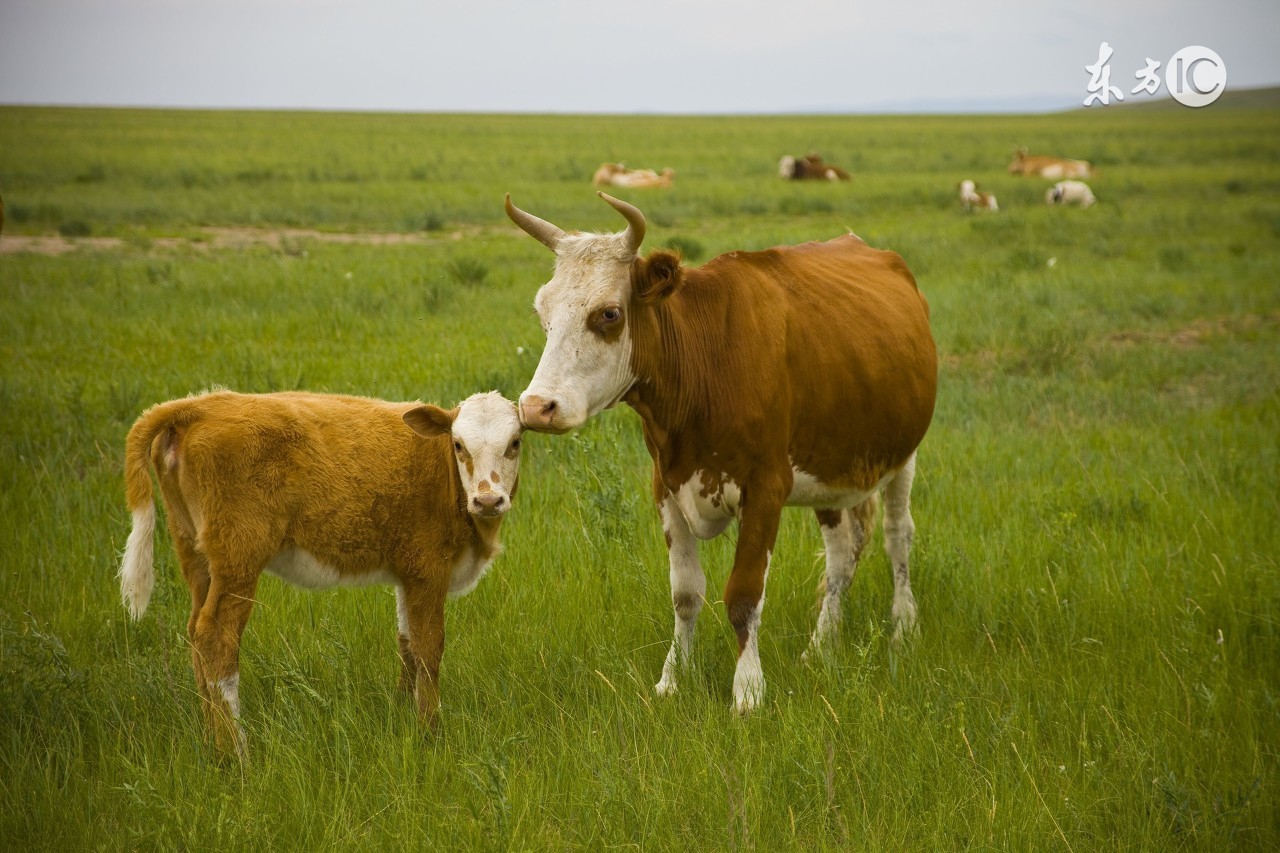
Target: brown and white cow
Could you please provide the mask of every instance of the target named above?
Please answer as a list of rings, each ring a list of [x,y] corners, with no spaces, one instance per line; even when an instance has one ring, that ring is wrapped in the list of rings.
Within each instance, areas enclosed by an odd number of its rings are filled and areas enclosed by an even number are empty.
[[[1009,173],[1027,176],[1038,176],[1049,179],[1078,178],[1089,177],[1093,168],[1088,161],[1068,159],[1042,155],[1029,155],[1026,148],[1018,148],[1008,168]]]
[[[676,631],[656,691],[672,693],[707,592],[696,544],[719,535],[737,518],[741,530],[723,600],[738,641],[733,706],[743,713],[760,703],[765,688],[757,644],[765,586],[783,505],[814,508],[826,547],[825,593],[810,649],[819,650],[834,637],[840,619],[841,595],[849,585],[871,525],[875,494],[884,492],[886,548],[893,566],[895,639],[913,629],[917,613],[907,567],[914,526],[908,507],[917,449],[932,419],[936,388],[936,354],[925,300],[898,254],[873,249],[851,234],[827,242],[721,255],[699,268],[687,268],[667,250],[638,257],[646,220],[636,207],[600,193],[629,223],[619,234],[570,234],[505,202],[507,213],[518,225],[556,253],[555,276],[536,293],[535,308],[548,337],[544,353],[520,404],[521,420],[529,429],[562,434],[622,400],[638,412],[654,467],[653,486],[668,544]]]
[[[149,468],[155,472],[167,510],[168,526],[193,603],[187,628],[204,715],[220,750],[245,757],[245,739],[239,724],[239,645],[253,606],[259,577],[265,571],[308,589],[388,583],[396,587],[401,689],[415,695],[420,719],[434,727],[438,708],[438,673],[444,645],[445,597],[468,593],[500,552],[499,527],[516,493],[521,430],[514,404],[494,392],[472,396],[450,412],[431,405],[299,392],[251,395],[220,391],[162,403],[146,411],[128,433],[125,462],[126,498],[134,519],[119,575],[123,600],[135,620],[145,613],[155,581],[153,562],[154,500]]]
[[[825,162],[819,153],[814,152],[799,158],[789,155],[784,155],[779,162],[779,176],[785,179],[798,180],[807,180],[848,181],[852,178],[847,171],[837,166]]]

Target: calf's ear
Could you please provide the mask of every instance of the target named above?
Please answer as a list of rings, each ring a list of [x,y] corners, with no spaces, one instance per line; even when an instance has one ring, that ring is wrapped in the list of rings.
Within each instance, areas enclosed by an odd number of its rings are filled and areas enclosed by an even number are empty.
[[[636,259],[632,269],[633,291],[638,299],[645,303],[656,303],[668,297],[678,289],[683,282],[683,271],[678,254],[666,251],[655,251],[645,258]]]
[[[437,406],[429,404],[422,404],[404,413],[403,420],[413,431],[425,437],[430,437],[447,434],[451,432],[452,425],[457,415],[457,409],[446,411]]]

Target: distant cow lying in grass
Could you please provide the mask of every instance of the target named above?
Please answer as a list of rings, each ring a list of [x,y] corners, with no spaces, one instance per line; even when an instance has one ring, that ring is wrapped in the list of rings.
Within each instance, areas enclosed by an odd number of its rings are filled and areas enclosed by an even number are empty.
[[[1096,203],[1096,198],[1088,185],[1080,181],[1071,180],[1059,182],[1046,191],[1045,200],[1048,205],[1078,205],[1082,207],[1089,207]]]
[[[396,586],[401,689],[414,692],[420,719],[434,729],[439,701],[437,680],[444,644],[444,598],[470,592],[499,551],[499,526],[516,493],[522,428],[514,405],[495,392],[473,395],[450,412],[431,405],[299,392],[253,395],[217,391],[156,405],[142,415],[128,433],[125,463],[126,498],[134,519],[120,573],[122,598],[135,620],[145,613],[155,580],[153,565],[154,500],[149,466],[155,471],[167,511],[169,529],[193,602],[188,627],[197,685],[208,725],[220,750],[246,757],[245,737],[239,725],[239,645],[263,570],[308,589],[380,583]]]
[[[1009,173],[1027,176],[1038,176],[1049,179],[1078,178],[1089,177],[1092,171],[1092,166],[1088,161],[1067,159],[1058,157],[1039,155],[1029,155],[1024,147],[1015,150],[1014,158],[1008,168]]]
[[[836,181],[847,181],[851,179],[850,174],[841,168],[825,162],[819,154],[815,152],[800,158],[796,158],[790,155],[784,155],[779,162],[779,176],[785,179],[798,180],[810,179]]]
[[[672,186],[675,171],[667,166],[660,173],[650,169],[630,169],[619,163],[602,163],[593,176],[593,185],[598,186],[613,186],[625,188],[668,188]]]

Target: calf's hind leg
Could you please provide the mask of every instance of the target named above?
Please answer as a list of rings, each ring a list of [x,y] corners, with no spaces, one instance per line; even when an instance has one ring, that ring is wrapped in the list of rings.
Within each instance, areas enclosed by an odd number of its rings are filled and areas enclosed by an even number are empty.
[[[234,754],[242,761],[247,760],[247,746],[243,730],[240,725],[239,678],[239,650],[241,638],[253,607],[258,575],[256,571],[226,572],[215,561],[210,564],[211,579],[205,601],[197,617],[193,639],[193,652],[203,700],[212,725],[216,747],[224,754]]]

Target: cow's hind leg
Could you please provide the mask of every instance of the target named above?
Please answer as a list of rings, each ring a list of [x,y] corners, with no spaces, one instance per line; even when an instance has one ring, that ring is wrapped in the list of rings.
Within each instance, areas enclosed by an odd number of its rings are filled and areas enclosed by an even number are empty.
[[[891,563],[894,579],[894,596],[892,610],[894,623],[893,642],[897,645],[916,628],[916,606],[910,583],[909,558],[914,532],[914,525],[910,512],[910,494],[915,471],[916,456],[914,452],[907,462],[884,488],[884,520],[885,548]]]
[[[854,578],[858,562],[873,525],[876,501],[874,495],[850,510],[815,510],[824,542],[826,570],[819,587],[820,611],[809,649],[802,656],[807,660],[813,654],[817,654],[837,636],[842,618],[842,597]]]
[[[697,618],[705,600],[706,582],[699,560],[696,539],[673,497],[668,494],[663,498],[660,507],[669,554],[671,592],[675,619],[674,638],[663,668],[661,679],[655,688],[658,695],[670,695],[677,691],[677,672],[688,665]]]

